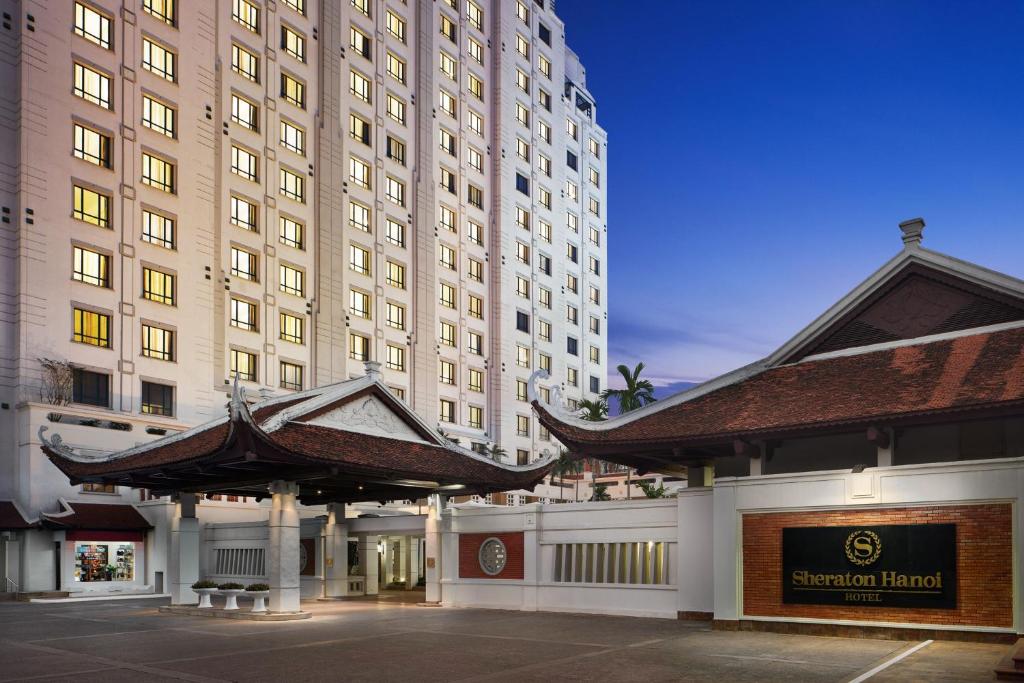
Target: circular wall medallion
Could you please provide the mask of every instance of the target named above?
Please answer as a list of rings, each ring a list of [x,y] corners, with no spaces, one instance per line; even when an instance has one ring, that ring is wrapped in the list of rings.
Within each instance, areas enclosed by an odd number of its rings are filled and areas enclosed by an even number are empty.
[[[862,530],[851,533],[847,538],[844,547],[846,555],[850,562],[856,565],[865,566],[872,564],[878,559],[881,553],[881,539],[877,534],[869,530]]]
[[[481,568],[488,576],[493,576],[501,573],[505,567],[507,560],[507,552],[505,544],[498,537],[490,537],[483,541],[480,546],[478,554],[478,560]]]
[[[308,560],[308,554],[305,545],[300,543],[299,550],[299,569],[300,573],[305,570]]]

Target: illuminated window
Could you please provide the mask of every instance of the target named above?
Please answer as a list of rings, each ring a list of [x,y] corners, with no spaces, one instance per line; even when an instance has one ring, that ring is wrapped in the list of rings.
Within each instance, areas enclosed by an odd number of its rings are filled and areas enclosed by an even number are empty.
[[[526,93],[529,93],[529,77],[526,73],[519,69],[516,69],[516,83],[520,90]]]
[[[389,135],[386,141],[386,153],[387,157],[404,166],[405,164],[406,158],[405,144],[397,139]]]
[[[286,149],[300,155],[305,156],[305,147],[306,135],[305,130],[295,125],[288,121],[282,119],[280,122],[280,144]]]
[[[440,340],[445,346],[456,347],[457,343],[456,338],[456,325],[442,321],[440,324]]]
[[[258,182],[258,178],[259,158],[254,154],[233,144],[231,151],[231,172],[248,181]]]
[[[304,225],[300,222],[285,216],[279,216],[279,240],[281,244],[299,249],[304,249]]]
[[[519,54],[528,59],[529,57],[529,42],[522,34],[516,33],[516,49]]]
[[[484,230],[483,226],[473,221],[468,221],[467,237],[474,244],[482,246],[483,244],[483,238]]]
[[[469,258],[468,263],[468,277],[472,280],[479,282],[483,282],[483,278],[484,266],[482,262],[472,258]]]
[[[600,145],[598,141],[592,138],[591,137],[588,144],[590,153],[596,158],[600,158]]]
[[[73,126],[73,153],[75,157],[104,168],[111,168],[111,138],[97,131],[76,123]]]
[[[370,232],[370,209],[364,205],[354,202],[350,202],[349,207],[349,224],[353,227],[366,232]]]
[[[370,16],[370,0],[351,0],[352,7],[364,15],[368,17]]]
[[[147,95],[143,95],[142,101],[143,105],[142,124],[148,128],[171,138],[176,137],[176,110],[170,106]]]
[[[386,324],[390,327],[400,330],[405,330],[405,307],[388,301],[386,305]]]
[[[439,52],[439,64],[441,73],[453,80],[457,80],[457,65],[456,60],[443,50]]]
[[[530,348],[520,345],[516,345],[516,363],[519,367],[528,368],[530,367]]]
[[[482,355],[483,347],[483,337],[481,334],[474,332],[468,332],[467,337],[467,345],[469,352],[475,355]]]
[[[468,39],[468,50],[470,55],[478,64],[483,65],[483,44],[471,37]]]
[[[454,43],[457,43],[457,28],[455,23],[448,17],[443,12],[440,16],[440,33]]]
[[[456,179],[455,174],[451,171],[442,167],[440,170],[440,186],[448,192],[455,195],[457,191],[456,184]]]
[[[405,266],[390,260],[386,264],[386,283],[400,289],[405,289]]]
[[[575,368],[567,368],[567,385],[574,387],[578,387],[578,370]]]
[[[525,209],[521,207],[516,207],[516,225],[520,228],[529,231],[531,226],[530,213]]]
[[[405,102],[391,94],[387,95],[386,105],[387,113],[390,118],[399,123],[405,124]]]
[[[483,209],[483,190],[473,184],[469,184],[467,190],[467,200],[470,205]]]
[[[239,329],[246,331],[257,331],[258,327],[258,312],[257,305],[248,301],[232,297],[230,304],[230,325]]]
[[[518,296],[529,299],[530,297],[530,285],[529,280],[521,276],[516,276],[516,292]]]
[[[253,382],[257,381],[257,358],[255,353],[248,352],[236,349],[231,349],[229,354],[230,358],[230,373],[232,377],[238,377],[240,380]]]
[[[466,10],[469,22],[472,27],[483,32],[483,9],[476,3],[471,0],[467,0]]]
[[[369,348],[370,340],[362,335],[350,333],[349,338],[349,357],[354,360],[363,361],[369,360]]]
[[[457,117],[456,102],[456,98],[447,92],[442,90],[439,95],[440,99],[439,105],[442,111],[453,117]]]
[[[574,233],[578,233],[579,217],[575,214],[571,212],[567,212],[566,217],[566,225],[568,229]]]
[[[519,19],[525,23],[529,24],[529,10],[528,5],[521,0],[516,0],[516,15]]]
[[[386,347],[386,367],[393,370],[400,371],[405,371],[405,350],[404,348],[388,344]]]
[[[387,32],[404,44],[406,41],[406,26],[405,21],[388,9],[385,23]]]
[[[350,47],[358,54],[367,59],[371,59],[372,51],[371,44],[371,39],[354,26],[350,28]]]
[[[483,81],[474,75],[469,73],[467,77],[468,81],[468,86],[469,90],[478,100],[483,101],[484,97],[483,88]]]
[[[76,62],[73,67],[74,85],[74,95],[105,108],[111,109],[110,91],[111,81],[110,77]]]
[[[589,197],[588,202],[588,211],[596,217],[600,217],[600,203],[597,199],[593,197]]]
[[[94,190],[74,185],[73,190],[73,218],[102,227],[110,228],[110,197]]]
[[[516,242],[516,250],[517,260],[528,265],[530,262],[530,248],[528,245],[521,242]]]
[[[284,4],[288,6],[300,14],[305,15],[305,4],[306,0],[282,0]]]
[[[483,117],[472,110],[468,110],[468,116],[469,128],[475,133],[482,136],[483,134]]]
[[[517,435],[523,437],[528,437],[530,434],[530,420],[528,416],[524,415],[517,415]]]
[[[169,249],[175,249],[175,222],[172,218],[144,209],[142,213],[142,233],[141,240]]]
[[[235,247],[231,247],[231,274],[245,280],[258,281],[257,262],[257,257],[254,253]]]
[[[354,114],[350,114],[349,118],[350,124],[350,136],[354,139],[366,145],[371,145],[371,124],[362,118]]]
[[[516,102],[516,117],[517,121],[525,126],[529,126],[529,110],[526,106],[519,102]]]
[[[301,390],[303,387],[303,378],[304,370],[303,366],[285,361],[280,361],[280,384],[281,388],[292,390]]]
[[[566,180],[565,190],[567,198],[574,202],[578,201],[578,186],[573,182],[569,180]]]
[[[543,220],[538,220],[538,234],[546,242],[550,243],[552,239],[552,227],[550,223]]]
[[[538,134],[545,142],[550,143],[552,135],[551,128],[548,124],[543,121],[538,121]]]
[[[259,34],[259,8],[249,0],[233,0],[232,7],[232,19],[247,29],[255,33]]]
[[[304,272],[294,267],[284,264],[279,264],[279,287],[280,291],[302,297],[304,294]]]
[[[468,426],[477,429],[482,429],[483,419],[483,408],[478,406],[470,405],[469,407]]]
[[[294,77],[286,73],[281,73],[281,97],[286,101],[300,108],[305,109],[305,84]]]
[[[305,178],[297,173],[285,168],[280,168],[280,194],[296,201],[305,203]]]
[[[231,67],[233,72],[253,82],[259,82],[259,58],[255,55],[244,48],[237,44],[232,44],[231,53]]]
[[[350,244],[350,268],[356,272],[366,275],[370,275],[370,252],[367,250],[353,244]]]
[[[405,206],[405,185],[398,180],[388,176],[385,185],[385,195],[388,200],[400,206]]]
[[[259,125],[259,110],[258,105],[236,94],[231,94],[231,120],[236,123],[249,130],[258,131]]]
[[[589,358],[592,363],[600,363],[600,350],[598,347],[591,345],[589,348]]]
[[[546,77],[550,79],[551,75],[551,70],[552,66],[550,61],[543,55],[538,55],[538,68],[541,73]]]
[[[302,317],[281,311],[279,314],[279,336],[281,340],[297,344],[304,344],[304,320]]]
[[[538,100],[544,109],[549,112],[552,110],[551,99],[551,95],[546,91],[542,89],[538,89]]]
[[[73,267],[72,278],[77,281],[92,285],[106,288],[110,288],[110,256],[84,247],[73,246]]]
[[[469,316],[479,319],[483,319],[483,299],[474,295],[469,295],[468,299],[469,307]]]
[[[142,271],[143,281],[142,297],[148,300],[168,305],[175,305],[175,276],[149,267],[143,267]]]
[[[600,334],[601,325],[600,323],[600,319],[594,316],[590,316],[589,321],[589,328],[591,332],[595,334]]]
[[[299,61],[305,63],[306,59],[306,38],[298,32],[287,26],[281,25],[281,48],[283,51]]]
[[[440,293],[439,300],[441,305],[447,308],[454,309],[456,306],[456,292],[454,287],[444,283],[440,283]]]
[[[439,399],[439,420],[443,422],[454,423],[455,421],[455,404],[453,401],[446,399]]]
[[[590,183],[596,187],[600,187],[600,174],[598,170],[590,166],[589,171],[589,179]]]
[[[388,243],[401,247],[405,246],[405,225],[389,218],[386,221],[386,233],[385,237]]]
[[[142,323],[142,344],[141,355],[158,360],[169,361],[174,361],[174,331]]]
[[[479,392],[483,392],[483,371],[476,369],[470,369],[468,375],[468,387],[470,391]]]
[[[106,49],[110,49],[111,18],[80,2],[75,2],[74,8],[75,18],[74,30],[76,34]]]
[[[483,172],[483,154],[474,148],[470,147],[467,149],[468,155],[468,162],[471,167],[480,172]]]
[[[550,355],[543,353],[538,353],[538,367],[550,373],[551,369],[552,359]],[[549,389],[542,389],[546,402],[550,403],[550,396],[548,395]]]
[[[444,384],[452,385],[456,385],[456,375],[455,364],[449,361],[441,360],[439,363],[439,381]]]
[[[350,161],[350,166],[349,181],[355,185],[366,189],[370,189],[370,168],[368,164],[357,158],[351,156]]]
[[[168,193],[175,193],[175,167],[171,162],[147,153],[142,153],[142,170],[141,183]]]
[[[370,319],[370,298],[368,294],[357,290],[350,290],[350,298],[349,313],[354,316],[366,319]]]
[[[547,288],[543,287],[539,287],[538,292],[538,301],[541,306],[548,309],[551,309],[551,303],[552,299],[551,294],[551,290]]]
[[[236,226],[251,231],[257,231],[257,206],[253,203],[236,196],[230,196],[230,223]]]
[[[457,270],[457,258],[455,250],[445,245],[439,245],[439,262],[441,266],[450,270]]]
[[[167,24],[172,26],[176,25],[176,0],[143,0],[143,10],[153,16]]]
[[[446,130],[440,128],[439,135],[439,146],[441,150],[452,156],[456,156],[456,147],[455,136]]]
[[[405,84],[406,80],[406,63],[388,51],[386,55],[386,69],[388,74],[393,78],[400,83]]]
[[[538,326],[538,333],[541,340],[549,342],[552,340],[552,328],[550,323],[546,321],[540,320]]]
[[[577,308],[572,305],[566,305],[566,318],[567,322],[573,325],[578,325],[578,317],[579,313]],[[571,348],[574,350],[572,351],[575,355],[575,340],[572,340]],[[572,279],[575,283],[575,278]]]

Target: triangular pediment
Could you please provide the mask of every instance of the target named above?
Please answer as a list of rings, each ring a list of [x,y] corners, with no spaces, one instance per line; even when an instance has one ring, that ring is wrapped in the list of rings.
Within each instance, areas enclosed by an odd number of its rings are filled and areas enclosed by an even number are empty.
[[[424,442],[423,438],[403,418],[397,414],[382,400],[373,394],[368,394],[353,399],[305,421],[308,424],[345,431],[410,441]]]
[[[777,359],[775,364],[794,362],[809,356],[883,343],[905,340],[1024,320],[1024,298],[1004,289],[991,288],[973,278],[916,261],[909,261],[877,281],[844,311],[819,321],[814,329]]]

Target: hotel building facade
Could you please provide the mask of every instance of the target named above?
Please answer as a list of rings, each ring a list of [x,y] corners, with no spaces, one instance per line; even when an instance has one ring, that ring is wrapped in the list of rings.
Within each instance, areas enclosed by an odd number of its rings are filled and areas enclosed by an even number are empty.
[[[40,455],[38,432],[59,422],[63,437],[96,454],[130,447],[211,419],[222,412],[234,377],[263,398],[362,376],[365,361],[378,361],[385,384],[427,421],[464,445],[521,465],[559,447],[532,414],[525,390],[530,372],[543,367],[559,378],[566,399],[597,398],[606,378],[606,143],[579,59],[565,44],[564,28],[550,1],[250,0],[66,0],[3,2],[2,119],[0,135],[7,154],[0,178],[0,500],[12,501],[27,520],[62,511],[63,501],[103,503],[138,501],[139,494],[104,486],[72,486]]]

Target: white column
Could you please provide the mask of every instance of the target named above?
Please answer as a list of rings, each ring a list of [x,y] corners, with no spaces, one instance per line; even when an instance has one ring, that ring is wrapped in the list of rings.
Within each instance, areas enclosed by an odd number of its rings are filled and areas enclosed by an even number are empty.
[[[296,507],[297,483],[278,480],[271,483],[272,505],[269,515],[269,543],[268,574],[270,590],[269,601],[269,611],[274,612],[300,612],[300,544],[299,517]]]
[[[171,603],[177,605],[198,603],[198,599],[191,587],[199,578],[199,529],[195,511],[196,505],[195,494],[182,493],[175,506],[170,531],[170,554],[168,559],[166,584],[171,596]]]
[[[419,583],[420,544],[420,540],[418,536],[409,536],[405,538],[407,547],[405,571],[406,577],[406,589],[411,590],[415,589]]]
[[[327,505],[328,517],[325,527],[325,543],[326,549],[324,566],[325,578],[325,597],[331,598],[338,597],[345,597],[348,593],[348,530],[345,518],[345,505],[341,503],[332,503]]]
[[[425,523],[426,557],[425,567],[426,589],[425,601],[429,603],[440,603],[442,598],[441,589],[441,543],[443,500],[439,494],[429,496],[428,514]]]
[[[521,609],[525,611],[536,611],[538,604],[538,585],[541,579],[541,558],[538,529],[539,529],[540,506],[536,506],[538,511],[526,513],[524,520],[524,580]]]
[[[363,568],[365,591],[365,595],[375,595],[379,593],[379,561],[378,557],[379,553],[378,548],[379,536],[375,535],[367,535],[360,539],[359,554]]]

